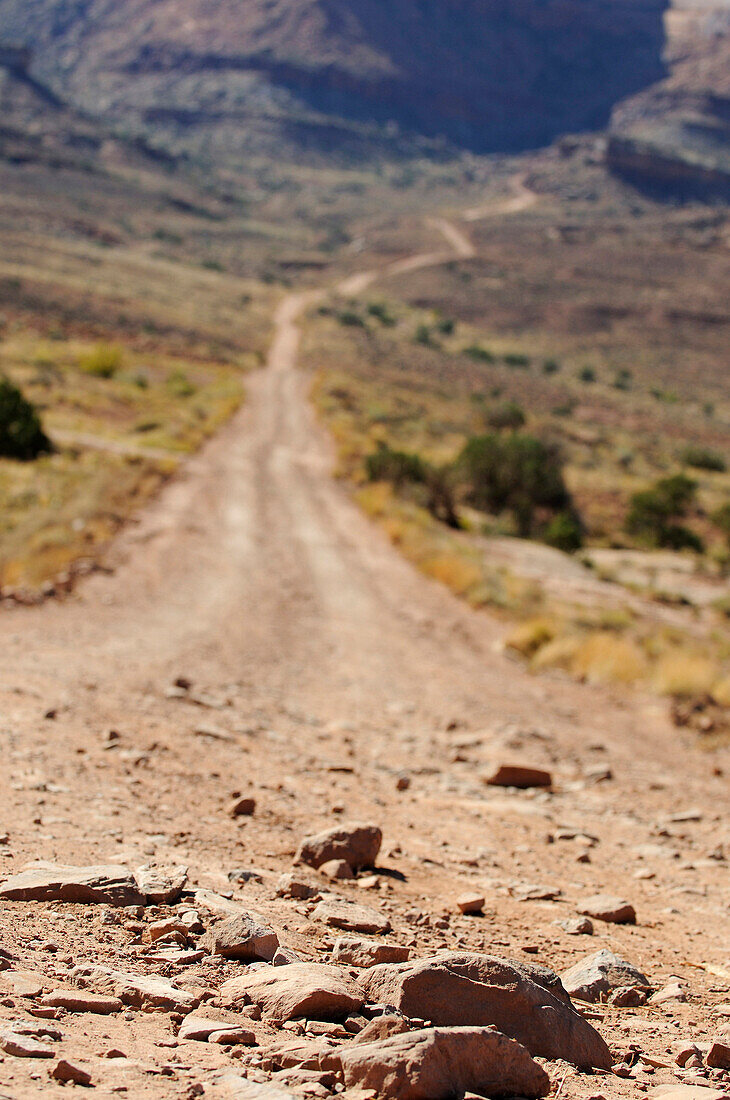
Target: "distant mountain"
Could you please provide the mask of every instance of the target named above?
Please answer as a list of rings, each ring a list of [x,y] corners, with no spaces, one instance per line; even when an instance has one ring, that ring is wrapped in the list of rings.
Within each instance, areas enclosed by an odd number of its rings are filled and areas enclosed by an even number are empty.
[[[141,0],[139,0],[0,0],[0,41],[33,47],[32,72],[77,107],[152,134],[173,152],[188,152],[233,164],[254,153],[276,154],[288,149],[358,156],[376,139],[440,140],[479,150],[514,150],[546,143],[561,133],[605,126],[615,103],[662,78],[663,16],[668,0]]]

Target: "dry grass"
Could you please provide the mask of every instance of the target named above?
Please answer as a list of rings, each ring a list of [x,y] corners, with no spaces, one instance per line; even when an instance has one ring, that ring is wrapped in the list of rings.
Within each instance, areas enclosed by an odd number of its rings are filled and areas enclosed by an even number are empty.
[[[666,653],[659,658],[653,672],[652,685],[659,694],[677,697],[687,697],[712,693],[720,675],[720,670],[716,661],[694,652],[680,650]]]

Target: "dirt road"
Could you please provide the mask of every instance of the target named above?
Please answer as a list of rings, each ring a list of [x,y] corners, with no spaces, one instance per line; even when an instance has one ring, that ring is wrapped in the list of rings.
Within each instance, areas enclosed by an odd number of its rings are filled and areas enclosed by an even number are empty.
[[[186,864],[193,884],[249,900],[304,957],[325,959],[330,936],[306,916],[306,904],[277,900],[274,886],[302,834],[347,818],[373,820],[385,829],[384,864],[398,871],[369,896],[393,920],[394,936],[420,952],[455,944],[515,957],[529,956],[558,970],[597,948],[610,945],[646,972],[656,988],[677,974],[686,984],[688,999],[632,1012],[606,1007],[598,1024],[620,1056],[632,1042],[672,1069],[645,1068],[599,1082],[604,1096],[632,1095],[636,1087],[676,1079],[667,1050],[676,1039],[707,1039],[719,1025],[711,1006],[730,1000],[727,875],[727,754],[703,755],[668,724],[662,707],[638,696],[627,699],[558,679],[531,677],[497,651],[502,627],[488,616],[474,613],[411,569],[367,522],[329,475],[333,456],[306,400],[308,376],[297,367],[301,317],[316,295],[292,293],[279,306],[268,367],[249,380],[247,405],[116,544],[113,575],[91,577],[68,602],[2,612],[0,827],[0,878],[38,858],[71,863]],[[176,1041],[166,1014],[129,1013],[112,1017],[63,1017],[59,1049],[87,1065],[103,1096],[123,1087],[136,1096],[187,1097],[198,1083],[207,1090],[232,1059],[225,1049]],[[213,998],[226,966],[207,959],[191,967],[145,962],[133,921],[114,923],[89,906],[7,903],[0,910],[0,944],[45,987],[70,983],[73,965],[85,961],[171,976]],[[566,935],[555,921],[573,916],[582,898],[600,890],[627,896],[638,909],[637,927],[598,924],[593,937]],[[480,777],[495,759],[545,764],[554,773],[554,793],[508,792],[485,786]],[[44,1064],[0,1054],[0,1085],[14,1099],[52,1088]],[[27,1017],[34,999],[18,995],[0,971],[0,1023]],[[455,916],[454,898],[465,889],[484,890],[488,905],[482,919]],[[255,817],[236,823],[224,811],[233,791],[251,792],[258,800]],[[561,1096],[588,1097],[597,1084],[567,1069]],[[437,229],[462,256],[472,247],[461,231],[445,222]],[[438,251],[394,265],[401,273],[454,257]],[[518,901],[522,888],[537,884],[555,899]],[[353,294],[377,278],[368,271],[339,288]],[[233,868],[255,869],[259,879],[228,881]],[[336,884],[344,895],[363,901],[358,885]],[[167,689],[181,676],[193,682],[192,691]],[[401,773],[411,779],[408,790],[395,789]],[[116,1047],[126,1058],[101,1057]]]

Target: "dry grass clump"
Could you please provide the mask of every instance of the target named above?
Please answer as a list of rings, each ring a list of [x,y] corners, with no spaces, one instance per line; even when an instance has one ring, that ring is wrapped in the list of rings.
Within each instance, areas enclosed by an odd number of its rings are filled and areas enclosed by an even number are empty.
[[[688,650],[669,651],[658,659],[653,672],[652,685],[659,694],[677,697],[687,697],[712,693],[716,697],[716,686],[720,673],[717,663],[706,656]]]
[[[482,581],[482,571],[477,564],[457,555],[444,552],[425,560],[422,565],[423,572],[442,583],[457,595],[464,596]]]
[[[640,648],[632,639],[619,636],[611,632],[598,632],[588,636],[577,648],[573,658],[571,672],[591,683],[614,683],[635,684],[646,676],[648,666],[646,658]]]
[[[505,648],[514,652],[525,658],[532,658],[544,647],[553,642],[558,631],[556,624],[545,618],[536,618],[520,624],[505,640]]]

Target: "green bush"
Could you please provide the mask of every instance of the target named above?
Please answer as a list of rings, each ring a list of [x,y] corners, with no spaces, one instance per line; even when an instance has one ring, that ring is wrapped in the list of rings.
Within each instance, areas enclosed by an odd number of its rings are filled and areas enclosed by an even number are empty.
[[[550,375],[560,372],[561,366],[557,360],[551,358],[544,361],[543,366],[543,371],[546,375]]]
[[[561,459],[557,448],[529,435],[515,433],[505,436],[490,434],[472,438],[466,443],[457,464],[465,479],[467,498],[476,508],[492,513],[511,512],[515,519],[521,537],[529,537],[533,531],[536,510],[563,511],[571,507],[571,501],[563,477]]]
[[[353,309],[345,309],[340,311],[336,314],[336,318],[341,325],[347,327],[365,327],[365,323],[361,316]]]
[[[716,472],[725,472],[728,467],[723,456],[717,452],[703,446],[689,445],[682,451],[681,460],[685,465],[698,469]]]
[[[28,461],[52,450],[51,442],[43,430],[40,418],[34,406],[8,378],[0,376],[0,456],[19,460]]]
[[[396,319],[390,311],[385,303],[377,302],[370,302],[367,308],[368,315],[378,320],[384,327],[393,327],[397,324]]]
[[[712,513],[711,518],[714,524],[718,527],[725,537],[730,545],[730,503],[725,503]]]
[[[176,397],[183,398],[191,397],[197,393],[197,387],[188,378],[184,371],[177,369],[169,374],[166,380],[166,387],[171,394]]]
[[[424,483],[426,478],[426,466],[423,460],[416,454],[391,449],[386,443],[380,442],[377,450],[366,458],[365,463],[367,476],[370,481],[388,481],[398,489],[408,482],[415,483]]]
[[[595,383],[596,379],[596,372],[592,367],[586,366],[581,369],[579,376],[580,381],[587,384]]]
[[[564,511],[555,515],[547,525],[542,534],[542,540],[549,545],[568,553],[572,553],[582,548],[583,538],[583,529],[580,519],[574,511]]]
[[[470,345],[462,349],[462,354],[476,362],[491,364],[495,362],[495,357],[493,353],[487,349],[479,345]]]
[[[526,422],[526,417],[522,408],[514,402],[509,401],[489,410],[485,418],[488,426],[498,431],[507,430],[515,431],[524,426]]]
[[[524,369],[529,367],[531,361],[528,355],[520,353],[509,353],[504,356],[505,364],[510,367]]]
[[[432,346],[433,342],[431,330],[426,324],[420,324],[417,328],[414,336],[415,342],[424,346]]]
[[[367,477],[372,481],[388,481],[400,492],[406,488],[417,489],[410,494],[437,519],[455,528],[459,527],[455,498],[455,471],[451,465],[434,466],[415,454],[391,449],[386,443],[380,442],[377,450],[365,459]]]
[[[701,551],[703,547],[700,539],[690,530],[677,522],[684,517],[694,501],[698,483],[681,474],[658,480],[653,487],[633,495],[625,525],[627,533],[655,547],[679,550],[687,548]]]

